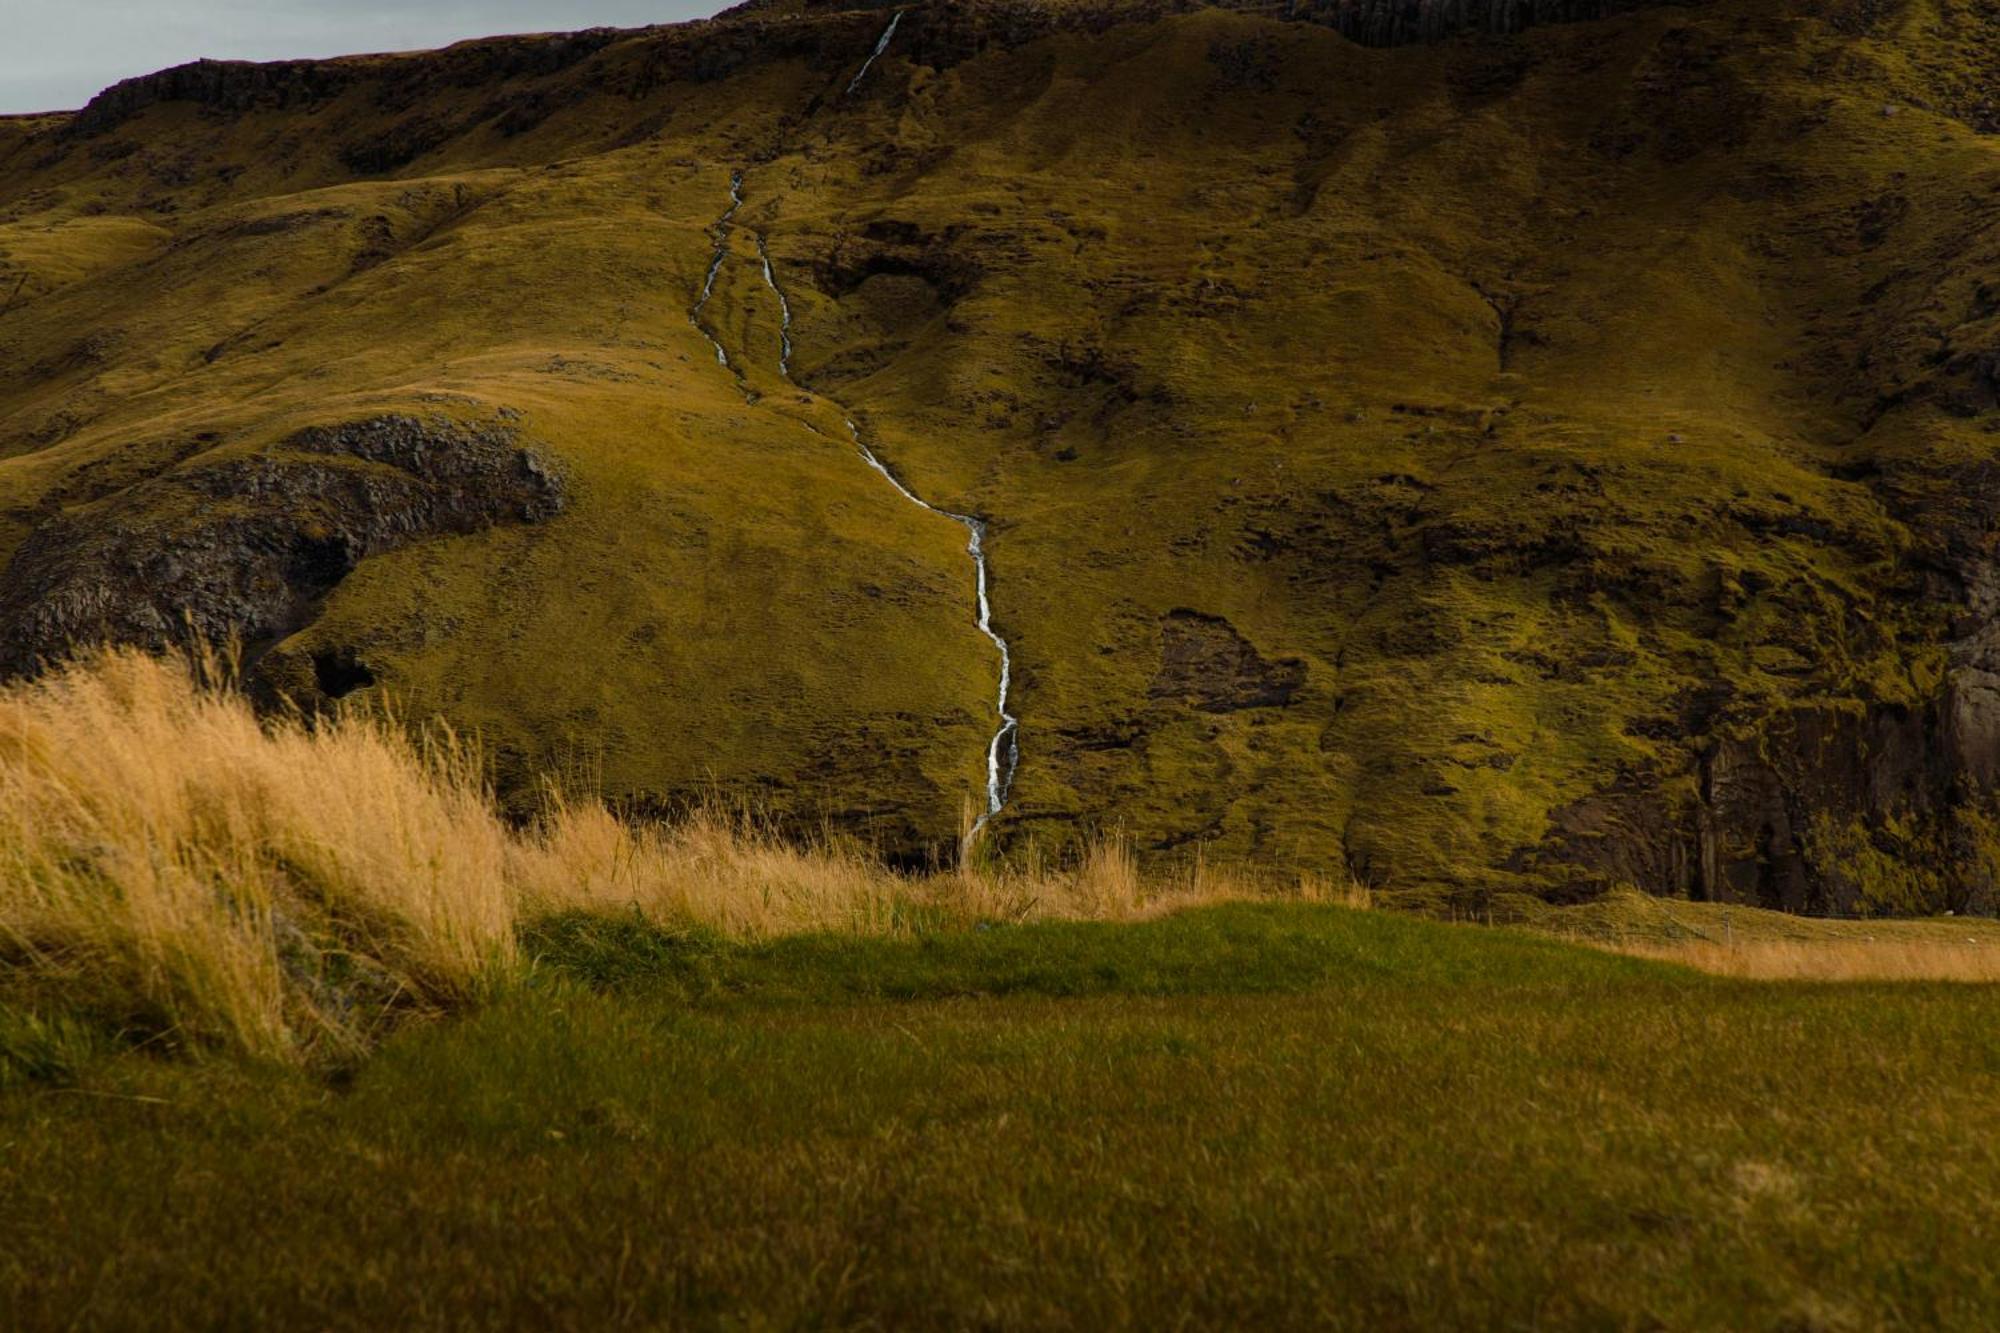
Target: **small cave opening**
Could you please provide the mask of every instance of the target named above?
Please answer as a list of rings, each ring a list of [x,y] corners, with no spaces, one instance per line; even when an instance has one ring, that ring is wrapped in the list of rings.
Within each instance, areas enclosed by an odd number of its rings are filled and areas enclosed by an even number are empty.
[[[353,648],[319,650],[313,654],[312,661],[316,682],[321,693],[329,699],[340,699],[377,683],[377,676],[358,656]]]

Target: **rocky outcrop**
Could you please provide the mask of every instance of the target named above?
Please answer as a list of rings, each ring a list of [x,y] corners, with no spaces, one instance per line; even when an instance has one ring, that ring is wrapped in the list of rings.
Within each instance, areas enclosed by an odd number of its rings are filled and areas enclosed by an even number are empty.
[[[1948,701],[1916,710],[1887,705],[1795,709],[1772,716],[1744,735],[1708,740],[1689,772],[1668,779],[1637,773],[1553,813],[1551,835],[1542,846],[1517,858],[1514,869],[1539,871],[1573,887],[1600,888],[1624,882],[1661,895],[1826,915],[1911,911],[1991,911],[1998,905],[1992,867],[1981,853],[1983,794],[1952,740]]]
[[[235,639],[253,651],[303,627],[322,599],[364,559],[432,536],[470,533],[501,524],[542,522],[563,510],[568,497],[562,472],[543,451],[521,443],[513,426],[384,416],[300,431],[270,453],[190,464],[38,525],[0,576],[0,677],[20,676],[91,644],[118,643],[157,649],[193,639],[217,644]]]
[[[388,110],[406,109],[434,89],[468,89],[561,74],[632,34],[610,28],[575,33],[472,41],[424,55],[268,62],[202,60],[120,82],[99,94],[68,122],[67,134],[94,137],[116,129],[149,107],[164,103],[192,104],[222,116],[321,106],[359,86],[373,86],[375,103]],[[752,61],[807,57],[838,65],[879,37],[880,17],[853,5],[807,3],[804,20],[781,15],[777,6],[743,4],[712,21],[656,30],[632,67],[604,71],[603,88],[638,98],[664,83],[721,79]],[[991,47],[1018,45],[1058,31],[1095,31],[1211,8],[1240,8],[1271,16],[1274,7],[1256,0],[1131,0],[1053,7],[1000,1],[995,3],[911,5],[895,43],[900,54],[935,68],[953,66]],[[1385,46],[1437,40],[1462,32],[1509,33],[1540,24],[1599,19],[1658,0],[1287,0],[1276,16],[1329,26],[1360,43]],[[501,110],[502,115],[521,116],[521,106]]]
[[[1982,462],[1940,472],[1891,474],[1878,480],[1889,506],[1924,539],[1910,557],[1913,578],[1944,584],[1934,595],[1961,603],[1941,686],[1918,705],[1860,699],[1796,706],[1758,717],[1732,716],[1726,703],[1684,733],[1692,761],[1682,773],[1626,773],[1606,788],[1554,812],[1547,841],[1516,856],[1513,867],[1599,887],[1624,882],[1660,894],[1818,914],[2000,912],[2000,546],[2000,465]]]
[[[286,109],[317,104],[340,94],[356,80],[362,68],[353,63],[305,60],[262,63],[202,60],[119,82],[94,97],[69,123],[70,134],[95,135],[114,129],[149,107],[160,103],[191,103],[225,114],[242,114],[257,108]]]
[[[839,300],[872,278],[887,276],[920,280],[936,303],[949,305],[961,300],[976,287],[982,274],[978,260],[958,243],[969,229],[958,225],[939,232],[926,232],[909,223],[875,219],[855,233],[844,233],[836,238],[830,251],[814,266],[816,288]]]
[[[1324,24],[1363,44],[1385,46],[1439,40],[1460,32],[1513,33],[1540,24],[1595,20],[1641,6],[1644,0],[1298,0],[1289,7],[1289,16]]]
[[[1101,32],[1124,23],[1147,22],[1208,9],[1241,9],[1263,16],[1319,24],[1365,45],[1390,46],[1436,41],[1461,33],[1513,33],[1541,24],[1595,20],[1663,0],[1285,0],[1277,6],[1261,0],[1128,0],[1054,7],[998,0],[980,4],[882,5],[881,9],[905,8],[906,16],[896,35],[896,50],[918,63],[940,69],[957,64],[987,49],[1020,45],[1056,31]],[[848,3],[807,1],[805,12],[840,11],[845,23],[872,42],[879,31],[880,17],[859,18]],[[777,8],[752,3],[726,13],[748,17]]]
[[[91,100],[69,123],[70,134],[87,136],[112,131],[153,104],[189,103],[220,115],[237,116],[260,110],[293,110],[321,105],[363,84],[378,84],[376,102],[386,110],[404,109],[431,91],[444,88],[468,89],[561,73],[629,34],[602,28],[567,34],[496,39],[464,43],[441,51],[407,56],[266,62],[202,60],[116,83]]]
[[[1161,664],[1148,693],[1156,700],[1176,700],[1204,712],[1217,713],[1288,705],[1305,680],[1306,664],[1295,658],[1268,660],[1228,620],[1185,609],[1169,613],[1161,623]]]

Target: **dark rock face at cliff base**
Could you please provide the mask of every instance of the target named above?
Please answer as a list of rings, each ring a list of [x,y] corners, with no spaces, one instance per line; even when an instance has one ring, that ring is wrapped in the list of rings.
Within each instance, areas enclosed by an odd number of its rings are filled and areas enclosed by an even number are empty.
[[[1683,772],[1626,774],[1604,790],[1554,812],[1547,842],[1514,858],[1515,867],[1567,867],[1581,872],[1580,888],[1632,883],[1662,894],[1817,914],[2000,911],[2000,557],[2000,465],[1984,460],[1936,472],[1904,471],[1882,479],[1896,506],[1924,535],[1909,564],[1934,594],[1961,606],[1939,688],[1916,705],[1860,701],[1792,708],[1757,716],[1717,698],[1706,701],[1709,717],[1684,735],[1694,757]],[[1966,378],[1959,374],[1929,391],[1948,403],[1964,397]]]
[[[2000,907],[2000,865],[1986,849],[1997,830],[1992,789],[1973,781],[1939,711],[1880,708],[1865,711],[1803,710],[1772,718],[1752,737],[1714,741],[1691,773],[1670,781],[1646,774],[1555,812],[1548,843],[1516,860],[1517,869],[1567,866],[1578,872],[1570,891],[1587,894],[1624,882],[1661,894],[1815,914],[1959,911],[1989,913]]]
[[[428,537],[470,533],[502,523],[539,523],[561,512],[568,498],[560,469],[541,449],[522,445],[510,426],[386,416],[299,431],[268,453],[198,462],[40,523],[0,575],[0,677],[25,674],[77,650],[106,642],[161,649],[175,644],[240,642],[253,651],[303,627],[317,606],[362,560]]]

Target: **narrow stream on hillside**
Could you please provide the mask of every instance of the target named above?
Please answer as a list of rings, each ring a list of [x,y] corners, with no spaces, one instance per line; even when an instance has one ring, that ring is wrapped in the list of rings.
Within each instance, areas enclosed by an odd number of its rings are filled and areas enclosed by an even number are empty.
[[[732,172],[730,187],[730,205],[720,216],[714,228],[714,251],[699,297],[689,314],[691,325],[706,338],[713,348],[719,365],[726,369],[734,369],[720,340],[703,322],[702,315],[713,295],[715,284],[727,258],[733,218],[743,203],[741,192],[743,175],[741,171]]]
[[[999,653],[1001,671],[996,704],[998,724],[987,749],[987,803],[968,837],[968,844],[1005,808],[1019,764],[1018,719],[1010,710],[1012,686],[1012,656],[1010,643],[994,628],[990,592],[991,572],[986,546],[990,530],[984,519],[935,506],[917,494],[864,442],[859,426],[836,399],[816,395],[842,411],[843,422],[861,459],[891,485],[905,500],[967,529],[968,549],[976,570],[976,626]],[[730,204],[715,224],[716,249],[699,298],[690,313],[691,321],[715,349],[719,365],[734,370],[723,346],[701,319],[726,258],[734,215],[742,207],[742,172],[731,173]],[[792,308],[773,266],[764,234],[754,233],[763,280],[778,302],[780,318],[778,370],[783,380],[792,384]],[[886,47],[901,15],[900,10],[877,44],[876,56]],[[806,428],[820,434],[808,421]]]
[[[780,329],[780,353],[779,368],[781,376],[789,382],[791,378],[790,363],[793,347],[791,335],[792,313],[787,296],[777,281],[769,254],[765,236],[761,232],[755,234],[758,254],[765,282],[778,300],[781,318]]]
[[[892,41],[904,11],[897,10],[864,63],[845,90],[845,95],[851,95],[860,85],[873,65],[886,50]]]
[[[1001,671],[996,706],[999,724],[988,747],[988,808],[971,830],[974,837],[1005,807],[1019,761],[1018,718],[1010,712],[1011,680],[1011,645],[993,626],[989,591],[990,569],[985,547],[988,529],[984,519],[936,507],[916,494],[864,443],[855,421],[843,419],[859,455],[908,501],[965,527],[969,535],[968,552],[976,566],[977,626],[999,652]]]

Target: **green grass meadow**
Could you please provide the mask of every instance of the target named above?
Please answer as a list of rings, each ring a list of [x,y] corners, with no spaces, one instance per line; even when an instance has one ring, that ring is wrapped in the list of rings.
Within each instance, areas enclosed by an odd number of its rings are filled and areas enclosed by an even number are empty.
[[[1136,926],[1037,925],[887,942],[813,936],[754,946],[578,918],[540,927],[533,982],[463,1018],[408,1028],[358,1067],[311,1072],[106,1052],[63,1074],[57,1033],[38,1078],[20,1079],[27,1029],[14,1030],[16,1083],[0,1094],[0,1317],[9,1328],[1009,1328],[1197,1327],[1747,1329],[1987,1328],[2000,1311],[1994,1110],[2000,1103],[2000,1042],[1989,988],[1737,983],[1516,934],[1335,908],[1210,908]]]

